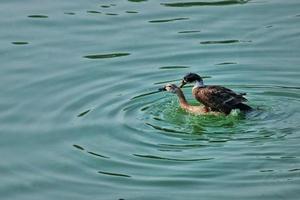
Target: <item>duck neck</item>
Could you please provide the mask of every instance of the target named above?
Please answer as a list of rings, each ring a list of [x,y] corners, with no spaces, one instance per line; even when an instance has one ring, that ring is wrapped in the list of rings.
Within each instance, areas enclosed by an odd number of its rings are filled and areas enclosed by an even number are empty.
[[[193,89],[201,87],[205,87],[204,86],[203,80],[196,80],[194,85]]]
[[[181,108],[186,109],[188,108],[186,107],[190,107],[189,106],[188,102],[187,102],[185,97],[182,91],[183,90],[178,90],[176,93],[178,97]]]

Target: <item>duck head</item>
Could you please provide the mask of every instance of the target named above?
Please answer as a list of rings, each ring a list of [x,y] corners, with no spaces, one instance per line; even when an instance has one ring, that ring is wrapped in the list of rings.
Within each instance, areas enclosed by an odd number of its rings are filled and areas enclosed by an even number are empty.
[[[165,86],[159,89],[159,91],[168,91],[172,93],[177,93],[178,89],[179,90],[181,89],[174,84],[166,84]]]
[[[193,83],[197,81],[200,82],[204,81],[202,79],[198,74],[194,73],[189,73],[187,74],[186,74],[182,80],[180,85],[179,87],[181,88],[188,83]]]

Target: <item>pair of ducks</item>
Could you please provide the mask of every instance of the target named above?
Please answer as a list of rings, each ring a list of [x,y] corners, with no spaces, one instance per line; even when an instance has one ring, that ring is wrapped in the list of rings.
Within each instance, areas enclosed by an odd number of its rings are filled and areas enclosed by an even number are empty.
[[[168,84],[158,90],[163,91],[168,91],[177,95],[179,100],[180,106],[183,109],[188,112],[196,114],[215,114],[213,115],[223,114],[228,115],[234,109],[238,109],[245,112],[252,110],[252,108],[243,102],[248,100],[244,97],[245,93],[237,93],[225,87],[219,86],[208,86],[204,85],[202,78],[197,74],[193,73],[189,73],[184,76],[179,87],[174,84]],[[196,100],[203,104],[203,106],[195,106],[189,105],[181,89],[186,83],[194,83],[194,86],[192,90],[192,93]]]

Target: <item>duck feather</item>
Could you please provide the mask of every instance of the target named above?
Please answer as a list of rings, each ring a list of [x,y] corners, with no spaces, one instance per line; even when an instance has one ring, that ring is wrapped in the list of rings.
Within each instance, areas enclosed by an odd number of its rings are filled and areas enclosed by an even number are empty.
[[[242,96],[246,94],[242,93],[236,93],[233,91],[225,87],[221,86],[204,86],[202,87],[197,87],[193,89],[193,94],[197,100],[213,111],[218,111],[223,112],[228,114],[233,109],[238,108],[239,105],[248,100]]]

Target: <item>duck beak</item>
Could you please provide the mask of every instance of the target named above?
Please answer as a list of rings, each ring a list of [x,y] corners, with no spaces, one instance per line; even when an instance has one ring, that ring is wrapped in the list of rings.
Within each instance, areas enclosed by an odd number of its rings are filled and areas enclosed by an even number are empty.
[[[160,88],[159,87],[158,91],[166,91],[166,88],[164,87]]]
[[[179,87],[181,88],[188,83],[184,80],[182,80]]]

